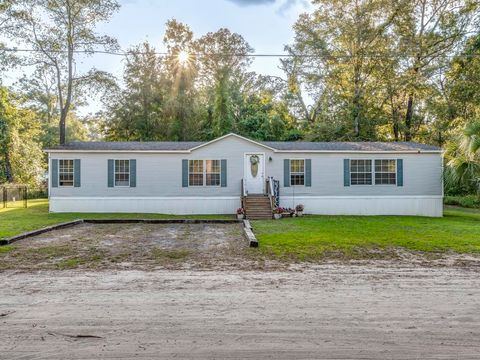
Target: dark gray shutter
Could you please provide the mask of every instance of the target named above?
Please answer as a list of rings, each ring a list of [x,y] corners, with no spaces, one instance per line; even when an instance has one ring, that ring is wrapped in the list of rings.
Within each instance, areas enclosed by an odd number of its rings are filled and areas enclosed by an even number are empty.
[[[290,159],[284,159],[284,187],[290,187]]]
[[[51,162],[51,175],[50,173],[51,179],[51,186],[54,187],[58,187],[58,159],[52,159]]]
[[[403,159],[397,159],[397,186],[403,186]]]
[[[221,161],[221,187],[227,187],[227,160],[223,159]]]
[[[182,162],[182,187],[188,187],[188,161],[187,159],[183,159]]]
[[[136,159],[132,159],[131,158],[129,167],[130,171],[130,187],[136,187]]]
[[[81,160],[79,159],[75,159],[74,162],[74,187],[80,187],[81,185]]]
[[[311,159],[306,159],[305,162],[305,186],[307,187],[311,187],[312,180],[311,163]]]
[[[344,159],[344,186],[350,186],[350,159]]]
[[[114,187],[114,160],[112,159],[108,159],[108,187]]]

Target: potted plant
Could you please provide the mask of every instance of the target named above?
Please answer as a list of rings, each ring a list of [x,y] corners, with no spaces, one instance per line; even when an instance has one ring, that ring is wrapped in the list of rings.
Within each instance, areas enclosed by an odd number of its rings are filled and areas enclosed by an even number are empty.
[[[283,211],[284,213],[284,209],[280,207],[278,207],[274,209],[273,212],[274,219],[278,219],[277,220],[281,218],[282,216]]]
[[[303,216],[304,206],[303,204],[297,204],[295,208],[297,216]]]
[[[237,219],[240,220],[244,219],[245,215],[245,212],[243,208],[238,208],[237,211]]]

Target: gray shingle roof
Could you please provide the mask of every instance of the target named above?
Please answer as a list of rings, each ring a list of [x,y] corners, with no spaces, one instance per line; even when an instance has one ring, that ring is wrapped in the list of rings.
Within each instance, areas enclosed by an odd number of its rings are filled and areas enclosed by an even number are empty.
[[[164,142],[101,142],[73,142],[60,146],[51,147],[47,150],[82,150],[123,151],[127,151],[131,150],[136,151],[169,151],[188,150],[202,144],[204,142],[176,142],[172,141]]]
[[[261,142],[264,144],[275,149],[280,150],[314,151],[419,151],[438,151],[442,150],[438,147],[430,145],[411,142]]]
[[[286,142],[277,141],[273,142],[258,142],[271,148],[282,151],[360,151],[379,151],[441,151],[441,148],[435,146],[411,142],[302,142],[304,141]],[[174,151],[189,150],[193,148],[206,143],[207,142],[173,142],[74,142],[61,146],[52,147],[48,150],[109,151]]]

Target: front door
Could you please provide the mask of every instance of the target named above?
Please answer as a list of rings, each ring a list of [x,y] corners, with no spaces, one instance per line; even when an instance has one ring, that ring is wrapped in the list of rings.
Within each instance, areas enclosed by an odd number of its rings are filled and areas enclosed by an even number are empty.
[[[264,154],[260,153],[246,153],[244,161],[244,173],[245,183],[247,194],[264,194],[265,176],[265,171]]]

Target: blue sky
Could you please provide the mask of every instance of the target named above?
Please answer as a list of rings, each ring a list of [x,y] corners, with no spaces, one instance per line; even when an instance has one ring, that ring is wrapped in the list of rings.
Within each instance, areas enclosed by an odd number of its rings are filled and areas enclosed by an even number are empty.
[[[192,29],[196,37],[211,31],[215,31],[224,26],[242,35],[258,53],[282,53],[284,45],[291,42],[293,37],[292,26],[300,13],[306,11],[309,5],[305,0],[120,0],[122,7],[109,23],[100,27],[99,31],[115,36],[123,49],[147,40],[153,44],[158,50],[162,50],[162,39],[167,19],[174,18],[189,25]],[[253,64],[252,69],[261,73],[280,75],[278,68],[278,59],[272,58],[256,59]],[[107,65],[113,73],[121,72],[122,66],[118,58],[101,59],[102,68]],[[101,60],[97,56],[96,63]]]

